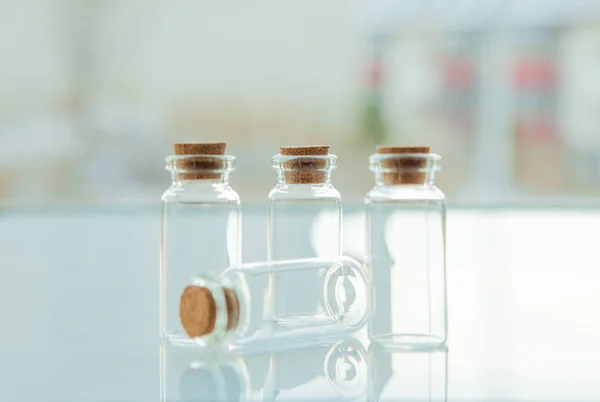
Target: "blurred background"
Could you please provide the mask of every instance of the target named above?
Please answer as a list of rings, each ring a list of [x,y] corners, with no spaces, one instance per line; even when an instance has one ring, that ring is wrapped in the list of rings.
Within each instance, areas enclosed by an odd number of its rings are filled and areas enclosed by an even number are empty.
[[[251,5],[228,1],[98,0],[0,0],[0,199],[7,204],[30,204],[156,202],[170,181],[162,161],[175,142],[221,140],[228,142],[228,152],[238,157],[238,170],[232,177],[232,184],[246,202],[263,202],[276,179],[269,161],[280,145],[326,143],[341,160],[333,182],[347,200],[359,202],[374,182],[366,160],[377,144],[428,145],[445,159],[438,183],[454,203],[502,203],[534,199],[554,200],[591,199],[600,194],[600,2],[591,0],[498,0],[422,1],[362,0],[256,1]]]

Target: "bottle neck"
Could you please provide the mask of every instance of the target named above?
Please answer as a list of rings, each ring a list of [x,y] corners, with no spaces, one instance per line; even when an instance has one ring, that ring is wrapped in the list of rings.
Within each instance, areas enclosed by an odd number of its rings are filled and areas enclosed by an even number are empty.
[[[375,182],[376,186],[400,186],[423,187],[431,187],[435,185],[433,174],[431,176],[426,174],[411,174],[400,172],[395,173],[375,173]]]
[[[166,158],[166,169],[171,172],[173,185],[180,185],[204,187],[227,186],[230,173],[235,170],[235,157],[228,155],[174,155]]]
[[[435,177],[435,173],[440,170],[439,161],[441,158],[435,154],[375,154],[370,157],[370,169],[375,173],[375,181],[377,186],[413,186],[430,187],[434,185]]]
[[[215,174],[210,178],[195,178],[193,174],[185,173],[171,172],[172,184],[178,186],[210,187],[214,187],[229,186],[229,173]]]
[[[277,171],[278,177],[278,181],[280,185],[297,185],[328,186],[331,182],[331,173],[337,166],[337,157],[334,155],[284,155],[278,154],[273,157],[273,168]]]
[[[280,186],[300,186],[323,187],[331,186],[331,171],[321,171],[317,172],[301,171],[296,172],[292,171],[278,171],[277,179]]]

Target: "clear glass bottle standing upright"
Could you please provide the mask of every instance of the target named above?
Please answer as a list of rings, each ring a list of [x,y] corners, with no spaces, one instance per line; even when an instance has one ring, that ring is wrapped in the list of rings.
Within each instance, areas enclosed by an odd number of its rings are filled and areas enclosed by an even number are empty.
[[[268,250],[268,260],[276,260],[316,257],[333,257],[341,255],[341,196],[331,183],[331,173],[336,167],[337,156],[329,154],[329,146],[288,146],[280,148],[280,154],[273,156],[273,165],[278,175],[278,182],[269,195]],[[300,272],[286,278],[273,278],[269,286],[272,293],[271,312],[279,322],[287,322],[289,326],[304,325],[308,319],[313,324],[325,324],[331,321],[322,305],[313,306],[314,301],[320,299],[313,294],[322,291],[323,278],[314,272]],[[298,311],[296,316],[283,316],[283,311]],[[317,315],[311,314],[316,308],[321,314]],[[302,311],[312,312],[306,318]]]
[[[197,274],[181,291],[179,310],[182,325],[190,339],[201,345],[227,345],[248,350],[254,348],[261,350],[267,344],[270,349],[282,344],[293,342],[296,346],[302,344],[309,345],[332,335],[332,329],[343,328],[351,331],[361,328],[367,319],[370,290],[370,279],[363,265],[349,257],[334,257],[251,263],[227,268],[218,277],[210,274]],[[298,310],[288,304],[288,310],[278,309],[281,315],[277,317],[256,312],[265,312],[271,301],[267,285],[269,280],[288,282],[299,274],[309,274],[314,277],[323,277],[322,284],[318,292],[309,292],[316,299],[311,301],[314,311]],[[295,317],[302,313],[303,321],[290,328],[289,317]],[[331,325],[314,325],[325,313]],[[311,287],[312,283],[297,284],[302,288]],[[324,314],[318,311],[316,306],[325,306]],[[355,298],[348,298],[347,294],[354,294]]]
[[[241,217],[239,196],[229,185],[228,179],[235,166],[235,157],[224,154],[226,143],[192,143],[190,144],[175,144],[175,155],[166,158],[166,168],[172,173],[172,184],[162,196],[161,236],[160,299],[160,325],[161,335],[174,343],[191,342],[180,323],[179,306],[181,293],[194,275],[201,273],[218,275],[222,270],[231,265],[241,264]]]
[[[434,177],[439,168],[440,155],[430,154],[428,147],[381,147],[370,159],[370,168],[375,174],[376,185],[367,193],[365,200],[367,208],[366,233],[367,264],[374,286],[371,304],[372,310],[368,325],[368,333],[371,340],[384,345],[404,346],[410,348],[427,348],[446,343],[447,337],[445,250],[445,196],[434,184]]]

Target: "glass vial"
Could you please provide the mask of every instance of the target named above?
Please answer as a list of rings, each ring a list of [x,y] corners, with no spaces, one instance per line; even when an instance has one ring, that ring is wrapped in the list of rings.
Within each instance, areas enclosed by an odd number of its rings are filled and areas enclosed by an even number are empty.
[[[336,257],[253,263],[228,268],[218,277],[200,273],[182,290],[179,311],[182,325],[190,339],[200,345],[229,344],[250,350],[252,345],[262,345],[263,339],[271,347],[281,341],[303,342],[303,338],[318,340],[319,336],[328,337],[333,327],[345,328],[350,331],[358,329],[366,322],[370,287],[368,276],[362,265],[350,257]],[[300,288],[315,286],[312,282],[299,282],[294,279],[309,272],[324,279],[319,292],[311,293],[319,300],[313,300],[314,312],[301,311],[306,319],[303,325],[289,325],[288,317],[298,315],[296,310],[278,310],[282,315],[256,314],[257,310],[267,312],[271,302],[267,284],[271,279],[293,282]],[[314,318],[323,314],[315,308],[319,305],[324,306],[330,325],[314,326]],[[349,298],[350,293],[356,297]]]
[[[410,350],[385,347],[373,342],[368,349],[368,400],[381,402],[404,401],[447,402],[448,376],[448,351],[446,345],[441,345],[437,348]]]
[[[273,166],[278,175],[278,182],[269,195],[268,260],[282,260],[317,257],[335,257],[341,255],[341,195],[333,186],[330,179],[332,170],[336,168],[337,156],[329,154],[329,146],[288,146],[280,148],[280,154],[273,156]],[[280,320],[286,319],[289,325],[305,325],[308,319],[314,324],[324,324],[331,322],[323,304],[313,305],[321,299],[316,295],[323,290],[323,271],[310,270],[299,273],[295,276],[273,278],[269,284],[273,299],[272,314],[278,316]],[[313,285],[306,287],[294,286],[297,281]],[[296,315],[284,317],[284,312],[296,311]]]
[[[161,236],[160,299],[160,328],[162,336],[174,341],[190,341],[183,329],[178,314],[181,291],[197,273],[218,275],[225,267],[241,264],[241,217],[239,196],[229,185],[228,179],[235,166],[235,157],[224,154],[226,143],[194,143],[190,144],[175,144],[175,155],[166,158],[166,167],[172,176],[172,184],[162,196]]]
[[[447,337],[445,250],[445,196],[434,184],[434,175],[439,169],[439,155],[429,153],[429,148],[381,147],[370,159],[370,168],[375,174],[376,185],[366,194],[366,239],[367,265],[373,282],[372,309],[368,331],[371,340],[382,344],[401,345],[411,348],[427,348],[446,343]]]

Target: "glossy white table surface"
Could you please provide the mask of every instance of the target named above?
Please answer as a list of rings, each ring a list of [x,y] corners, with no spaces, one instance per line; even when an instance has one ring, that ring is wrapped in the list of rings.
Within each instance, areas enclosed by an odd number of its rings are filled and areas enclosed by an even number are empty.
[[[2,320],[2,342],[0,346],[0,401],[103,401],[220,400],[360,400],[537,401],[600,401],[600,209],[449,209],[448,225],[449,352],[441,351],[431,354],[384,353],[371,348],[361,335],[356,339],[332,340],[304,349],[290,348],[261,354],[221,357],[161,346],[158,336],[158,207],[33,209],[5,210],[0,216],[0,316]],[[251,207],[244,214],[244,260],[264,260],[266,228],[264,208]],[[356,256],[362,255],[362,217],[359,208],[345,208],[345,253]]]

